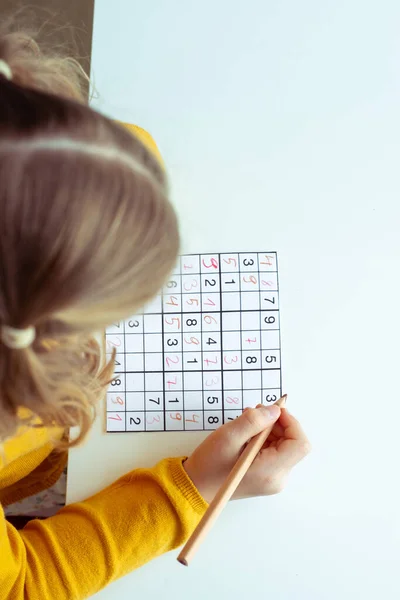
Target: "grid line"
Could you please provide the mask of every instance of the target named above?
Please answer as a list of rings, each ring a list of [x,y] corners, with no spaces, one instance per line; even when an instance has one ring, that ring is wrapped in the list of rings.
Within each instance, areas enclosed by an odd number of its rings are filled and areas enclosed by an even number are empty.
[[[165,351],[164,344],[165,346],[164,323],[164,314],[163,310],[164,302],[164,291],[162,288],[161,293],[161,323],[162,345],[162,364],[163,368],[162,375],[162,388],[163,410],[163,422],[164,430],[166,430],[166,404],[165,383],[165,369],[164,371],[165,363]]]
[[[170,426],[167,420],[166,377],[174,373],[182,378],[181,385],[177,393],[181,394],[181,409],[176,410],[181,413],[184,422],[178,427],[186,430],[185,373],[202,373],[201,381],[192,381],[187,393],[200,387],[201,401],[197,401],[196,394],[193,398],[196,406],[202,407],[192,411],[204,420],[197,426],[202,429],[211,428],[205,417],[205,412],[209,410],[225,422],[225,418],[230,414],[243,410],[245,393],[248,388],[249,395],[246,399],[246,404],[256,399],[257,393],[271,391],[271,398],[275,394],[282,393],[281,350],[281,330],[279,320],[278,326],[272,327],[264,326],[262,313],[271,315],[280,314],[279,291],[279,277],[277,252],[270,252],[272,262],[270,271],[268,259],[263,271],[261,271],[261,264],[263,252],[226,252],[222,253],[186,254],[179,258],[179,265],[170,278],[176,277],[180,282],[180,290],[179,295],[181,304],[176,313],[180,318],[182,323],[181,329],[176,333],[176,323],[166,331],[165,317],[175,315],[172,311],[164,312],[164,306],[166,298],[167,289],[160,291],[161,307],[157,312],[157,305],[153,304],[145,314],[155,316],[160,315],[161,323],[157,324],[157,319],[145,319],[145,315],[141,315],[143,326],[141,334],[143,341],[143,370],[135,370],[136,363],[140,367],[140,360],[130,360],[131,368],[127,368],[127,352],[126,341],[132,330],[127,330],[127,322],[121,321],[124,342],[123,353],[124,364],[121,359],[121,372],[117,373],[115,379],[120,378],[122,386],[118,385],[115,393],[111,388],[107,391],[126,396],[123,411],[118,410],[112,411],[113,404],[110,404],[110,411],[116,418],[119,412],[125,419],[125,431],[129,428],[136,431],[138,424],[135,418],[134,423],[128,425],[127,418],[128,411],[126,399],[127,394],[131,392],[137,393],[130,400],[130,413],[132,417],[139,416],[141,404],[140,394],[143,393],[144,417],[144,423],[139,426],[141,430],[152,431],[162,427],[164,431]],[[192,275],[199,280],[200,290],[196,293],[201,304],[196,311],[190,312],[184,303],[185,297],[191,292],[185,293],[182,277]],[[190,339],[190,332],[182,331],[186,325],[185,316],[189,315],[193,318],[200,318],[199,328],[200,346],[200,352],[190,347],[184,352],[184,334],[188,333]],[[207,335],[214,338],[219,335],[220,343],[220,365],[218,370],[206,368],[204,363],[208,348],[204,348]],[[167,333],[171,336],[180,336],[182,340],[180,352],[182,363],[180,369],[168,370],[176,366],[170,363],[167,370],[165,361],[171,348],[166,346]],[[163,402],[160,408],[163,413],[159,422],[147,423],[148,414],[158,413],[157,409],[151,412],[146,401],[147,387],[153,389],[155,394],[162,394]],[[211,408],[206,406],[205,398],[208,392],[212,395],[217,393],[217,389],[205,390],[206,374],[211,378],[219,374],[221,379],[220,384],[215,386],[221,391],[221,405],[219,409],[215,403]],[[225,390],[224,375],[228,377],[228,373],[240,373],[227,380],[227,385],[231,391],[240,387],[242,395],[239,407],[225,405]],[[245,348],[243,332],[246,326],[246,330],[257,332],[260,339],[259,350],[255,349],[253,354],[252,348]],[[224,352],[230,352],[237,347],[240,358],[240,368],[230,368],[224,369]],[[220,323],[217,329],[204,330],[205,325],[204,318],[208,313],[213,317],[219,315]],[[219,269],[215,275],[201,270],[209,268],[207,258],[218,257]],[[235,299],[230,287],[222,286],[222,281],[239,277],[238,285],[234,286],[240,298]],[[213,295],[209,297],[217,302],[218,295],[220,304],[217,310],[206,310],[205,300],[208,292]],[[264,358],[268,356],[270,352],[274,352],[279,361],[279,366],[273,368],[270,363],[264,365]],[[236,267],[227,266],[223,273],[222,256],[228,257],[237,257],[237,263]],[[227,321],[228,331],[233,334],[232,343],[226,340],[227,346],[225,349],[223,321],[224,315]],[[207,277],[211,282],[214,277],[219,282],[220,288],[218,293],[213,292],[213,286],[205,287]],[[250,277],[257,275],[257,290],[250,289],[251,285],[249,281],[242,282],[242,277]],[[189,358],[193,352],[197,361],[201,361],[199,365],[185,365],[185,354]],[[138,381],[130,376],[129,392],[127,388],[128,374],[132,375],[136,374],[143,377],[142,392]],[[117,419],[109,424],[114,431],[120,430],[122,424]],[[194,267],[194,274],[185,270],[183,265],[184,259]],[[158,369],[152,373],[158,374],[159,382],[150,376],[152,366]],[[238,313],[238,321],[226,317],[231,313]],[[245,313],[258,313],[257,317],[244,318]],[[259,375],[245,376],[244,372],[249,373],[258,371]],[[259,356],[260,366],[254,362],[254,355]],[[210,347],[210,361],[206,367],[212,366],[212,351]],[[150,335],[161,336],[161,349],[158,340]],[[121,335],[114,327],[110,334]],[[273,285],[272,289],[268,288],[268,276]],[[261,391],[258,387],[257,379],[261,377]],[[267,282],[262,283],[263,274],[267,277]],[[265,302],[269,298],[272,306],[263,306],[269,302]],[[279,334],[270,336],[267,332],[277,332]],[[247,365],[243,355],[250,357]],[[279,371],[279,375],[267,375],[267,373],[275,373]],[[171,357],[172,363],[176,360],[172,352]],[[228,325],[228,319],[230,326],[237,326],[230,330]],[[110,343],[114,343],[115,338],[111,338]],[[192,260],[188,261],[194,256],[196,263]],[[262,298],[264,291],[267,298]],[[163,364],[160,368],[160,359]],[[225,299],[225,293],[229,295]]]
[[[241,371],[241,410],[244,411],[244,400],[243,377],[243,372],[242,349],[242,333],[243,329],[242,304],[241,285],[240,262],[240,253],[238,253],[238,266],[239,288],[239,293],[240,305],[239,303],[240,311],[240,332],[239,330],[240,338],[240,351]]]
[[[220,360],[221,368],[220,372],[221,384],[221,394],[222,416],[222,425],[225,421],[225,413],[224,390],[224,379],[223,356],[223,337],[222,316],[223,312],[222,293],[222,272],[221,253],[218,254],[219,274],[219,281],[220,293],[219,291],[220,299],[220,309],[219,313],[220,323]]]
[[[146,391],[146,359],[145,338],[145,324],[144,322],[145,320],[143,316],[143,329],[142,333],[143,339],[143,363],[144,367],[143,384],[144,407],[144,430],[147,431],[147,412]]]

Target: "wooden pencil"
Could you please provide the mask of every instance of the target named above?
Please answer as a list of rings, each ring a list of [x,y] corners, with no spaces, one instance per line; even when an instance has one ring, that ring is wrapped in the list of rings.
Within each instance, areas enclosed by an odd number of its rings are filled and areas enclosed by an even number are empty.
[[[188,566],[198,548],[223,509],[232,496],[272,431],[274,423],[267,427],[267,428],[250,440],[227,477],[224,483],[222,484],[201,520],[176,559],[183,565]],[[288,395],[284,395],[275,403],[279,406],[284,406]]]

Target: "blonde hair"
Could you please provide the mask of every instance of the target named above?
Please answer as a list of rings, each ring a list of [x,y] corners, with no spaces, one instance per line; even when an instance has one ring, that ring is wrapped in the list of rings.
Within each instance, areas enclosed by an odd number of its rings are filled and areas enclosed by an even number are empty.
[[[131,316],[158,292],[173,267],[180,246],[176,216],[169,201],[165,172],[155,156],[124,128],[85,106],[85,78],[77,62],[71,59],[42,53],[37,42],[28,34],[20,32],[0,34],[0,58],[11,68],[11,81],[0,72],[0,325],[18,329],[35,328],[36,340],[27,348],[10,348],[0,341],[0,441],[14,434],[19,424],[18,409],[25,406],[47,426],[80,426],[79,436],[67,445],[74,445],[81,441],[91,426],[95,406],[112,377],[113,361],[102,367],[102,351],[92,332],[103,330],[113,322]]]

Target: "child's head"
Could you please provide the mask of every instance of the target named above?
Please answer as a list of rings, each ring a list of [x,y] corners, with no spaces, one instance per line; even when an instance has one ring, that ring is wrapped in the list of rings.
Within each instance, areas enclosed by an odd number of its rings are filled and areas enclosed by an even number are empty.
[[[20,329],[34,327],[35,339],[27,348],[13,349],[0,339],[0,440],[13,434],[19,424],[17,412],[18,407],[28,407],[48,425],[53,423],[65,426],[79,424],[84,435],[91,424],[92,409],[112,371],[110,367],[99,376],[100,349],[91,336],[113,322],[133,314],[157,293],[176,260],[179,244],[176,216],[169,202],[164,171],[155,157],[125,129],[93,111],[82,103],[80,68],[72,61],[43,56],[32,39],[20,34],[10,34],[0,38],[0,82],[0,325]]]

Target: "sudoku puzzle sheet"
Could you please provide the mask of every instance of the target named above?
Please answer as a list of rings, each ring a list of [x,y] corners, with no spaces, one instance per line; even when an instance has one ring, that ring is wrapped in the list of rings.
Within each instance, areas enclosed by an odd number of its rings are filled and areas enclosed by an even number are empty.
[[[256,253],[193,254],[181,256],[167,284],[157,297],[145,308],[143,313],[112,325],[106,332],[107,353],[117,350],[115,376],[107,393],[107,432],[202,430],[215,429],[220,425],[239,416],[245,407],[271,403],[281,396],[280,340],[277,256],[275,252]]]

